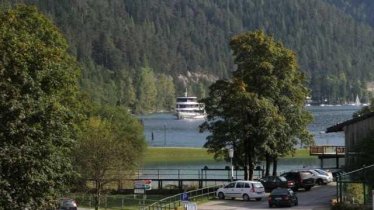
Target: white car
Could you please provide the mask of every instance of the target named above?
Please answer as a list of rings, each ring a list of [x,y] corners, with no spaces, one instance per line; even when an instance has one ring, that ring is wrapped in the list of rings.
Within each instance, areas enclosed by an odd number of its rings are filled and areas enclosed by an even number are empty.
[[[329,177],[330,182],[332,182],[334,178],[333,179],[333,175],[331,171],[329,170],[317,169],[313,169],[316,171],[321,174],[326,175]]]
[[[236,181],[230,183],[223,187],[218,189],[216,193],[216,194],[219,199],[232,198],[242,198],[243,200],[247,200],[254,199],[258,201],[260,201],[264,196],[265,198],[265,190],[261,182],[255,181]]]
[[[331,177],[325,172],[325,174],[322,170],[318,169],[309,169],[311,170],[307,170],[309,171],[313,174],[313,178],[314,178],[316,183],[320,185],[325,184],[327,184],[333,181],[332,174]]]

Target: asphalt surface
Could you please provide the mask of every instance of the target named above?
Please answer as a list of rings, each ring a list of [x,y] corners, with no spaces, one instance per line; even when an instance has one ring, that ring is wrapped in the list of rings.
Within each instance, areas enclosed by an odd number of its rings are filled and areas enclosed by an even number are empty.
[[[284,210],[289,209],[296,210],[300,209],[305,210],[328,210],[330,206],[331,199],[336,197],[336,183],[331,183],[327,185],[317,186],[313,187],[310,191],[304,191],[301,189],[300,191],[296,192],[297,194],[299,205],[297,206],[290,207],[270,208],[273,209],[280,209]],[[212,201],[202,204],[198,206],[198,210],[238,210],[251,209],[255,210],[266,209],[270,209],[267,200],[267,196],[260,201],[245,201],[237,199],[238,200],[218,200]]]

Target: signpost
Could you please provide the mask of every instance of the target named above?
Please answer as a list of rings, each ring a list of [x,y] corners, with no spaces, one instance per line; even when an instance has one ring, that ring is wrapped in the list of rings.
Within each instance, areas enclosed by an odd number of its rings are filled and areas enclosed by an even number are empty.
[[[188,201],[189,199],[188,194],[189,193],[185,192],[181,194],[181,201]]]
[[[145,205],[146,195],[145,191],[147,190],[151,190],[152,188],[151,183],[152,185],[152,180],[148,179],[146,180],[140,180],[134,181],[134,194],[142,194],[143,196],[143,202],[142,204],[140,200],[139,203],[139,205]]]
[[[152,185],[152,180],[148,180],[150,179],[146,180],[139,180],[134,182],[134,194],[144,194],[145,192],[145,190],[151,190],[152,188],[151,183]]]

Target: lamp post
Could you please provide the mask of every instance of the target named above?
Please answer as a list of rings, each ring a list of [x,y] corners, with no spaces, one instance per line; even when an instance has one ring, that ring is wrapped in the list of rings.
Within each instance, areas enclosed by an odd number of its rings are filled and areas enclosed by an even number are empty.
[[[234,173],[233,166],[233,162],[234,150],[235,149],[231,148],[229,150],[229,156],[231,160],[231,181],[233,181]]]

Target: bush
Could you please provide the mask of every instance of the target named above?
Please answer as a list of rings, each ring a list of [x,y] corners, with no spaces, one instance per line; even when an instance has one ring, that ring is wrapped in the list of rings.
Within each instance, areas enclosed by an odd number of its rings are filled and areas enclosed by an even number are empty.
[[[343,203],[337,203],[331,207],[331,210],[367,210],[371,209],[370,207],[363,205],[358,205]]]

